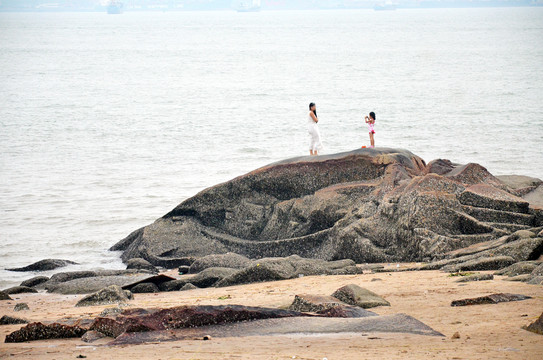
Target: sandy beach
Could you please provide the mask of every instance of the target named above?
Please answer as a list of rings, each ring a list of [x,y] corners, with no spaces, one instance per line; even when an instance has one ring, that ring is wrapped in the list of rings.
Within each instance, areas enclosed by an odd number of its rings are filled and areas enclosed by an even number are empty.
[[[520,329],[540,316],[543,306],[543,291],[541,287],[518,282],[505,281],[498,275],[491,281],[456,283],[457,278],[438,271],[420,271],[416,272],[395,272],[340,276],[308,276],[297,279],[220,288],[212,288],[152,294],[136,294],[128,307],[171,307],[181,305],[208,305],[237,304],[270,307],[287,307],[296,295],[305,293],[328,295],[342,285],[357,284],[381,295],[391,303],[391,307],[378,307],[371,310],[380,315],[404,313],[412,316],[445,335],[444,337],[383,333],[294,336],[214,338],[209,341],[195,340],[125,346],[105,346],[111,339],[105,338],[91,344],[85,343],[79,339],[67,339],[10,344],[3,343],[5,336],[22,325],[1,326],[1,358],[20,359],[68,359],[83,355],[90,359],[318,359],[470,359],[539,359],[543,350],[543,338],[539,335]],[[40,294],[13,295],[14,300],[0,302],[1,313],[24,318],[33,321],[51,321],[63,318],[87,318],[96,316],[105,308],[116,305],[77,308],[73,307],[81,295]],[[500,292],[515,293],[531,296],[529,300],[496,304],[461,307],[450,307],[450,301]],[[12,307],[19,302],[27,302],[31,310],[14,312]],[[452,338],[456,331],[461,336],[457,339]]]

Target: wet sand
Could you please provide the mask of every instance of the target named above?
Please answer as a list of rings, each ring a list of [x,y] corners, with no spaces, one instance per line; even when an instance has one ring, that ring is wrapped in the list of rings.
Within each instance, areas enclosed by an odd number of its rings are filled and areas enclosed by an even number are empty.
[[[391,307],[378,307],[371,310],[380,315],[404,313],[412,316],[446,336],[439,337],[404,334],[378,333],[322,335],[266,336],[215,338],[208,341],[194,340],[111,347],[104,345],[112,339],[103,339],[88,345],[79,339],[64,339],[13,344],[4,344],[4,339],[7,334],[21,327],[21,325],[0,326],[0,357],[14,359],[73,359],[82,354],[90,359],[269,359],[369,359],[540,359],[543,352],[543,336],[525,331],[520,327],[535,320],[543,310],[543,287],[516,282],[505,281],[498,277],[491,281],[455,283],[456,278],[438,271],[401,272],[340,276],[311,276],[292,280],[219,288],[213,288],[154,294],[135,294],[135,299],[129,303],[130,307],[169,307],[183,305],[199,305],[239,304],[251,306],[288,307],[296,294],[305,293],[328,295],[341,286],[352,283],[365,287],[383,296],[391,303]],[[116,305],[76,308],[75,304],[82,295],[30,294],[11,295],[16,300],[0,302],[0,315],[6,314],[35,321],[97,316],[104,308]],[[450,307],[451,300],[485,295],[499,292],[517,293],[532,296],[529,300],[505,303],[464,307]],[[14,312],[15,302],[27,302],[31,310]],[[460,334],[459,340],[451,337],[456,331]]]

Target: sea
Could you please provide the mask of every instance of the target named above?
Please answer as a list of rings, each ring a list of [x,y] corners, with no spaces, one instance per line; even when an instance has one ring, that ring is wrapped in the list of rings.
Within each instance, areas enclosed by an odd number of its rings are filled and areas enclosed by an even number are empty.
[[[46,258],[68,259],[81,263],[62,270],[124,269],[118,253],[107,249],[134,230],[153,222],[184,200],[209,187],[281,159],[308,154],[309,139],[306,128],[309,102],[316,102],[325,154],[346,151],[370,145],[364,116],[373,110],[376,114],[376,146],[406,148],[428,161],[441,157],[459,163],[479,162],[495,175],[519,174],[543,178],[543,8],[419,9],[377,12],[370,10],[289,11],[247,13],[223,12],[126,12],[118,16],[101,13],[0,13],[0,290],[37,274],[5,271]]]

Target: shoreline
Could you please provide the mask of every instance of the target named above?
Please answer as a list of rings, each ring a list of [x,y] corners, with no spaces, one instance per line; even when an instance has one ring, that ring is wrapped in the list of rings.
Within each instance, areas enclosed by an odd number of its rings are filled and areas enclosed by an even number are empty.
[[[78,339],[68,339],[2,344],[1,357],[49,359],[57,358],[59,353],[71,358],[80,354],[94,359],[141,358],[155,357],[160,353],[162,359],[291,359],[295,356],[301,359],[358,359],[362,350],[367,358],[475,358],[536,359],[541,349],[541,336],[520,328],[538,318],[543,307],[543,292],[541,287],[518,282],[506,281],[500,275],[489,281],[455,283],[456,278],[440,271],[398,271],[357,275],[307,276],[295,279],[218,288],[199,289],[180,292],[166,292],[151,294],[135,294],[135,299],[129,302],[128,308],[172,307],[182,305],[214,305],[237,304],[281,308],[289,305],[296,294],[305,293],[327,295],[339,287],[350,283],[357,284],[381,295],[391,303],[390,307],[378,307],[370,309],[379,315],[404,313],[412,316],[445,335],[444,337],[383,333],[321,335],[302,335],[217,338],[210,341],[192,340],[124,346],[103,346],[112,339],[103,339],[89,345]],[[73,318],[95,316],[105,309],[115,307],[110,305],[76,308],[75,304],[83,295],[64,295],[40,293],[13,295],[14,301],[0,301],[0,313],[32,320],[53,321],[65,317]],[[490,305],[477,305],[465,307],[451,307],[450,302],[457,299],[479,296],[496,292],[522,293],[533,298],[528,300]],[[0,327],[2,343],[7,334],[21,327],[21,325],[6,325]],[[27,302],[31,310],[13,312],[15,302]],[[456,331],[460,334],[459,340],[451,338]],[[413,264],[400,264],[404,267]]]

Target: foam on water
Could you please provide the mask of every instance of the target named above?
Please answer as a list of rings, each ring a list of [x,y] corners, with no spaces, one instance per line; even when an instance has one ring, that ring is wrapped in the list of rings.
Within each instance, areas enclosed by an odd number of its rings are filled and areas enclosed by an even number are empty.
[[[524,174],[543,178],[543,109],[540,102],[543,91],[543,8],[510,8],[498,9],[412,10],[389,12],[355,11],[273,12],[242,14],[231,12],[181,13],[128,13],[118,16],[94,13],[0,14],[0,268],[22,266],[44,258],[65,258],[83,263],[79,268],[123,268],[117,254],[105,250],[135,229],[146,225],[198,191],[271,162],[306,153],[308,142],[305,126],[309,101],[317,102],[321,133],[328,153],[350,150],[368,144],[367,127],[362,123],[364,113],[377,112],[376,145],[407,148],[428,161],[441,156],[460,163],[479,162],[496,174]],[[0,289],[34,275],[0,270]]]

